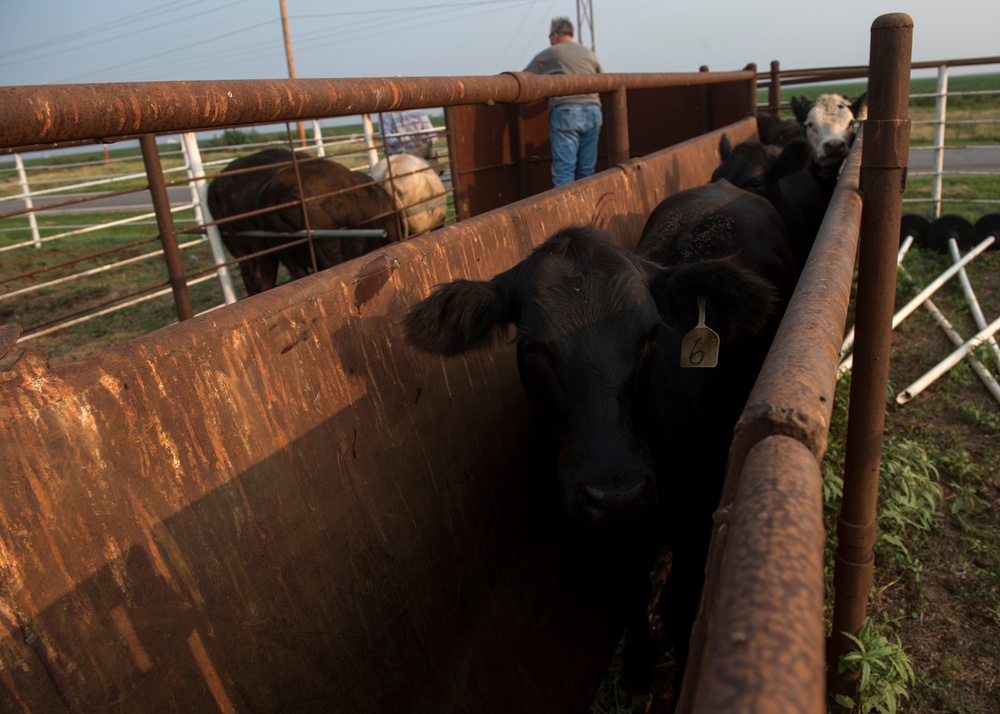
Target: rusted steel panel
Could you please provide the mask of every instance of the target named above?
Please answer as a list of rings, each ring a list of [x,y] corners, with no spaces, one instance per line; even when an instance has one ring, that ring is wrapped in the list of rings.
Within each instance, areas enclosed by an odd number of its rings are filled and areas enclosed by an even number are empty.
[[[717,518],[717,526],[728,531],[728,546],[718,574],[719,596],[707,618],[705,657],[692,711],[708,714],[768,714],[820,714],[825,711],[825,657],[823,552],[825,539],[822,511],[821,477],[815,455],[795,439],[776,435],[756,444],[746,459],[735,504]]]
[[[523,198],[552,188],[547,100],[516,106],[446,107],[446,122],[452,132],[449,147],[458,213],[462,219],[508,204],[513,197]],[[619,129],[616,139],[627,138],[630,157],[644,156],[754,115],[746,100],[749,81],[632,89],[627,92],[624,104],[627,126]],[[606,120],[599,137],[597,171],[608,166],[609,110],[606,106]],[[694,77],[715,76],[701,73]]]
[[[630,152],[632,156],[641,156],[740,120],[754,113],[747,108],[745,99],[748,82],[717,83],[700,86],[657,88],[630,90],[627,96]],[[706,73],[698,73],[703,77],[713,76]]]
[[[528,104],[514,105],[449,107],[445,109],[446,124],[451,128],[449,149],[456,206],[460,220],[483,213],[552,188],[548,116],[546,100]],[[606,168],[606,128],[602,127],[598,145],[597,171]]]
[[[0,500],[2,696],[21,710],[207,711],[560,711],[585,709],[610,657],[619,631],[604,608],[609,579],[592,569],[578,540],[558,530],[529,465],[529,414],[518,382],[513,348],[443,361],[414,352],[403,342],[399,316],[436,284],[455,278],[487,278],[509,267],[554,231],[569,224],[592,221],[633,247],[648,213],[668,192],[703,182],[717,159],[718,133],[398,245],[170,327],[66,367],[50,370],[40,353],[26,352],[11,371],[0,375],[0,468],[6,477]],[[753,131],[747,122],[729,129],[739,138]]]

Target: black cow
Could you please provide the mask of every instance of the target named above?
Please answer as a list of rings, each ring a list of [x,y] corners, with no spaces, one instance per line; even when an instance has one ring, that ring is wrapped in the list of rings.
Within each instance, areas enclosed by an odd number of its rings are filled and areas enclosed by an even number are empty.
[[[607,572],[626,581],[621,602],[626,631],[622,688],[633,696],[651,691],[654,654],[647,616],[650,569],[664,542],[673,544],[671,574],[660,602],[664,625],[678,655],[677,682],[683,671],[691,628],[699,600],[713,513],[718,504],[729,441],[795,279],[783,223],[769,202],[722,182],[679,193],[663,202],[649,217],[640,245],[643,255],[630,254],[607,233],[588,226],[561,229],[517,265],[487,281],[458,280],[439,286],[406,314],[405,328],[408,341],[425,351],[449,356],[496,344],[514,327],[520,378],[553,466],[563,510],[585,529],[599,528],[617,545]],[[682,338],[698,323],[699,301],[705,303],[706,325],[720,334],[721,346],[717,368],[681,369]]]
[[[806,131],[804,125],[795,119],[778,119],[767,113],[758,113],[756,119],[757,123],[758,135],[762,143],[782,147],[799,138],[806,138]]]
[[[232,161],[208,184],[208,202],[214,221],[262,209],[272,210],[218,224],[222,241],[233,257],[242,258],[290,241],[242,235],[248,231],[294,232],[306,229],[301,198],[315,198],[305,203],[310,229],[373,229],[386,231],[383,238],[342,237],[315,241],[313,253],[305,243],[240,260],[240,271],[248,294],[256,294],[275,286],[280,261],[287,268],[292,279],[298,279],[312,273],[314,253],[317,268],[322,270],[397,240],[400,234],[393,200],[385,190],[366,175],[353,171],[334,161],[318,160],[300,152],[295,155],[296,165],[292,165],[293,153],[284,149],[267,149]]]
[[[803,268],[821,225],[828,203],[825,193],[812,170],[811,147],[804,136],[790,141],[784,147],[760,142],[748,141],[733,147],[725,133],[720,140],[720,154],[722,161],[712,174],[712,182],[724,179],[738,187],[764,197],[774,205],[785,222],[798,271]]]

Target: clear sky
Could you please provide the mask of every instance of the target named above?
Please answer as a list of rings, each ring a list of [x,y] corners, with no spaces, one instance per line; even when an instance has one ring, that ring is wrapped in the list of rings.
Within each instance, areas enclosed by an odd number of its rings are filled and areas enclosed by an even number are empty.
[[[592,0],[597,54],[607,72],[687,72],[707,64],[711,70],[736,70],[753,61],[765,71],[776,58],[784,70],[868,63],[871,23],[881,14],[904,11],[914,19],[913,61],[999,56],[1000,0],[829,0],[687,0]],[[279,78],[288,77],[278,0],[0,0],[0,85],[142,81]],[[547,46],[548,23],[553,16],[566,15],[576,24],[576,0],[287,0],[297,77],[344,77],[486,75],[522,69],[536,52]]]

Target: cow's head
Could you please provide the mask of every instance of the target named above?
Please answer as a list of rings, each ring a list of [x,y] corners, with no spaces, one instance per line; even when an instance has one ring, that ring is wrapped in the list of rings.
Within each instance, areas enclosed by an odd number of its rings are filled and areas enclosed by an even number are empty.
[[[798,121],[803,124],[814,153],[814,159],[822,172],[836,173],[847,154],[855,135],[854,122],[865,120],[867,112],[866,94],[862,94],[858,99],[852,101],[838,94],[825,94],[819,96],[814,103],[804,98],[792,98],[792,108]]]
[[[783,177],[805,168],[809,165],[812,153],[809,143],[803,138],[794,140],[784,147],[748,141],[733,147],[725,133],[720,140],[720,156],[722,161],[712,174],[711,181],[715,182],[724,179],[737,187],[768,199],[776,207],[780,198],[779,180]]]
[[[696,324],[698,297],[705,297],[718,322],[752,327],[774,312],[775,295],[769,284],[728,259],[710,260],[684,267],[659,267],[628,252],[608,234],[592,227],[573,227],[557,232],[519,264],[487,281],[459,280],[438,286],[430,296],[410,309],[403,323],[408,341],[424,351],[448,356],[496,344],[514,330],[520,379],[537,421],[557,454],[559,489],[567,513],[587,525],[647,516],[656,501],[656,485],[646,437],[647,405],[652,380],[674,379],[657,369],[663,360],[678,360],[680,335],[676,315],[688,315],[687,330]]]

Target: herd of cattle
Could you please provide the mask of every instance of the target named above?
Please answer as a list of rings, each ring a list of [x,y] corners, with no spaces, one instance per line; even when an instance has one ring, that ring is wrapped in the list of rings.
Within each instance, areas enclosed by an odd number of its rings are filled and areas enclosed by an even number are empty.
[[[447,207],[444,183],[425,160],[408,154],[395,154],[374,164],[371,176],[351,170],[339,163],[281,149],[268,149],[233,160],[208,186],[208,207],[218,226],[223,244],[237,260],[246,291],[250,296],[272,288],[277,284],[279,265],[284,265],[293,280],[357,257],[393,242],[438,228],[445,220]],[[298,233],[308,229],[312,231],[355,231],[351,234],[311,240],[280,235]]]
[[[672,546],[671,573],[659,602],[660,617],[677,658],[675,689],[683,675],[690,634],[699,603],[714,511],[718,505],[732,430],[746,401],[821,224],[842,163],[853,140],[855,123],[865,117],[865,101],[824,94],[814,102],[793,99],[794,121],[758,117],[758,140],[732,146],[724,135],[720,144],[721,162],[708,184],[670,195],[649,215],[634,254],[606,232],[590,225],[560,229],[516,266],[487,281],[456,280],[441,286],[409,310],[404,322],[407,340],[426,353],[453,355],[501,343],[513,326],[520,379],[536,421],[542,468],[556,475],[560,507],[580,528],[600,530],[620,586],[621,617],[627,629],[620,690],[641,711],[652,691],[655,654],[647,616],[650,569],[664,544]],[[235,160],[209,184],[209,205],[227,247],[237,257],[248,294],[274,287],[280,260],[294,279],[443,224],[445,187],[424,160],[403,153],[378,166],[371,177],[326,160],[271,149]],[[289,233],[306,229],[374,229],[373,235],[294,242],[273,253],[263,252],[274,239],[255,232]]]
[[[620,692],[641,712],[653,686],[655,650],[647,616],[650,570],[663,544],[672,546],[671,572],[659,601],[659,615],[676,654],[675,690],[683,675],[690,634],[698,607],[714,512],[718,505],[732,432],[765,357],[818,230],[841,164],[854,137],[854,122],[865,117],[864,98],[856,102],[828,94],[812,104],[796,99],[797,120],[775,122],[759,118],[759,141],[732,147],[723,137],[721,162],[710,183],[669,196],[648,217],[635,253],[627,251],[610,234],[592,226],[567,227],[551,236],[520,263],[487,281],[457,280],[440,286],[408,312],[404,323],[408,341],[431,354],[452,355],[505,343],[513,326],[519,375],[541,438],[543,471],[555,474],[561,507],[582,530],[601,529],[613,555],[605,570],[620,582],[620,613],[626,629]]]

